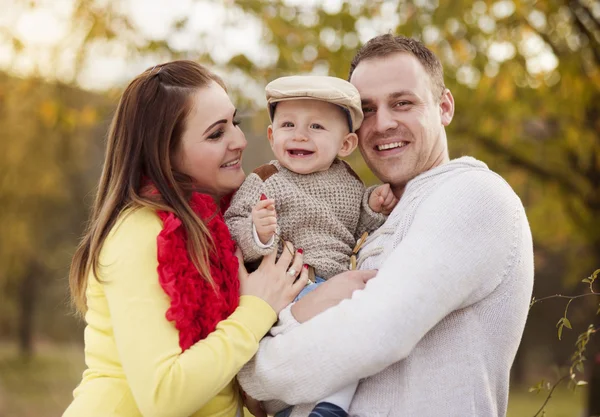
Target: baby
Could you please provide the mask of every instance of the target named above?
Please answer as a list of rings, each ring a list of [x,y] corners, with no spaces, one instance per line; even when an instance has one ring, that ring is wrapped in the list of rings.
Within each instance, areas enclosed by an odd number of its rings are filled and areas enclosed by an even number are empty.
[[[380,226],[398,202],[388,184],[367,188],[348,164],[339,158],[349,156],[357,148],[358,139],[355,132],[361,125],[363,118],[359,93],[352,84],[339,78],[323,76],[291,76],[277,79],[267,85],[266,93],[272,125],[268,127],[267,136],[276,159],[258,168],[248,176],[235,195],[225,217],[232,235],[243,252],[245,262],[254,262],[278,247],[280,239],[290,241],[304,256],[310,282],[301,293],[301,297],[332,276],[349,269],[354,247],[364,232],[371,232]],[[346,416],[357,385],[356,383],[325,399],[316,406],[311,415],[318,415],[326,410],[333,416]],[[291,407],[275,415],[279,417],[288,416],[291,412]],[[296,277],[299,271],[289,271],[290,275]]]

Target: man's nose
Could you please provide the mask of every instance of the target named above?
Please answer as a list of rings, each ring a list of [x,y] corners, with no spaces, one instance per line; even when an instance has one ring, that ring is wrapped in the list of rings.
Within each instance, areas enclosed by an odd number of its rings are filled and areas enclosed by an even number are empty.
[[[393,112],[386,108],[382,108],[377,110],[376,115],[376,127],[375,125],[377,131],[383,133],[389,130],[397,129],[398,125],[398,122],[394,116]]]

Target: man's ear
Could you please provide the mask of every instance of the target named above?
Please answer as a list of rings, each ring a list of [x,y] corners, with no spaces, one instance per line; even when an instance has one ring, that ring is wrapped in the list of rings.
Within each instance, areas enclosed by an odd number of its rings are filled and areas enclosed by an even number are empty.
[[[451,122],[453,118],[454,112],[454,99],[449,89],[445,89],[445,90],[441,97],[439,106],[440,110],[441,120],[443,126],[448,126]]]
[[[267,137],[270,144],[271,148],[273,148],[273,130],[272,125],[269,125],[267,129]]]
[[[342,145],[338,153],[338,157],[346,157],[350,155],[356,148],[358,143],[358,136],[354,133],[350,133],[345,136],[343,140]]]

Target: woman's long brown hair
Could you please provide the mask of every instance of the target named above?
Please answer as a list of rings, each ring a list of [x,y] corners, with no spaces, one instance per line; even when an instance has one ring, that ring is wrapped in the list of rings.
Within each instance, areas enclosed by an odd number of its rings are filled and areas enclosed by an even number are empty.
[[[90,272],[98,279],[99,255],[103,243],[120,214],[127,208],[146,207],[175,213],[185,227],[190,257],[200,274],[213,284],[210,274],[208,256],[214,246],[208,228],[195,214],[188,203],[193,184],[189,177],[174,172],[171,163],[171,155],[179,144],[185,128],[186,119],[191,109],[191,95],[199,89],[215,82],[225,88],[221,79],[194,61],[179,60],[156,66],[147,70],[132,81],[125,90],[118,105],[109,130],[104,165],[87,228],[72,260],[69,279],[72,302],[81,314],[87,310],[85,290]],[[159,193],[152,195],[141,191],[145,180],[151,182]]]

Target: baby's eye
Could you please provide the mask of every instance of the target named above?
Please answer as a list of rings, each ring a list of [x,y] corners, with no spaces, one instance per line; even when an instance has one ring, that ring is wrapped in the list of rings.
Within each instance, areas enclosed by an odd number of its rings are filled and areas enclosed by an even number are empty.
[[[314,123],[310,125],[310,128],[315,129],[323,129],[325,128],[321,125],[317,123]]]
[[[294,124],[291,122],[283,122],[281,125],[281,127],[294,127]]]

